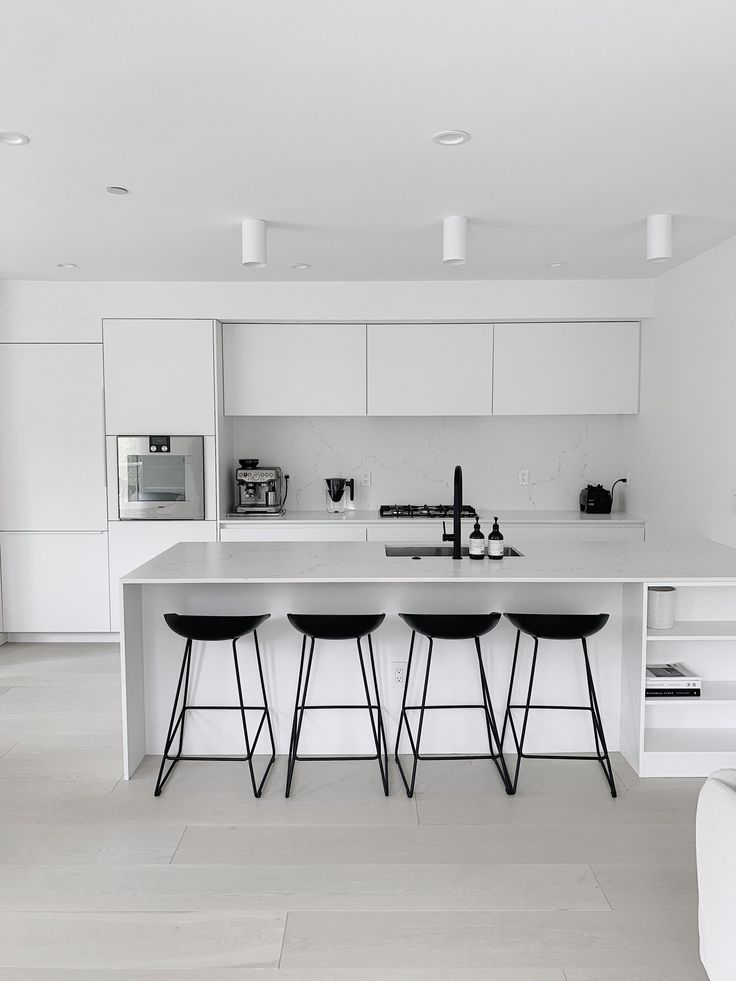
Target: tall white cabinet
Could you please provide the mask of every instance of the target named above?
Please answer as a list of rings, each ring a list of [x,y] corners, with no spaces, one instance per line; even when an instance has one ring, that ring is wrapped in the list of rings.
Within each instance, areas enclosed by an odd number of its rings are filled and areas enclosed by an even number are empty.
[[[107,541],[102,350],[100,343],[64,343],[65,326],[47,322],[28,329],[37,342],[0,343],[0,575],[2,579],[3,629],[9,633],[109,631],[109,607],[107,581]],[[47,343],[46,338],[57,336],[61,340]],[[11,336],[22,336],[18,328]]]
[[[216,508],[216,453],[215,342],[214,323],[210,320],[146,320],[110,319],[103,322],[106,425],[111,486],[109,496],[109,564],[110,630],[119,631],[119,579],[124,575],[174,544],[183,541],[215,541],[217,537]],[[205,457],[205,510],[207,521],[118,521],[116,479],[116,436],[121,435],[153,435],[204,435]]]

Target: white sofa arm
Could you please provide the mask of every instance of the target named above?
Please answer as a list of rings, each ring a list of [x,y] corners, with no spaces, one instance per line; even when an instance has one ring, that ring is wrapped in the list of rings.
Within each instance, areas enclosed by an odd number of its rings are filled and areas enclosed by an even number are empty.
[[[700,956],[710,981],[732,981],[736,975],[736,842],[736,770],[717,770],[706,781],[699,795],[696,824],[697,868],[699,899]]]

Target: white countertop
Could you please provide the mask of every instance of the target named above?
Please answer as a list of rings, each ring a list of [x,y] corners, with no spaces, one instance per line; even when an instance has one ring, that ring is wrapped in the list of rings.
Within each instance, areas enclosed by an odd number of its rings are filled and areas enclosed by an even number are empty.
[[[465,558],[459,562],[447,557],[413,559],[409,557],[387,557],[383,543],[179,543],[124,577],[122,582],[131,584],[276,583],[359,583],[364,582],[433,583],[552,582],[640,582],[672,584],[691,581],[736,581],[736,549],[702,540],[670,542],[581,543],[568,546],[540,545],[525,547],[523,557],[476,561]]]
[[[481,524],[492,522],[493,517],[498,514],[500,525],[528,524],[563,525],[601,522],[619,525],[645,525],[645,519],[625,512],[592,515],[583,513],[578,509],[540,510],[535,509],[495,510],[478,508]],[[294,522],[338,524],[343,523],[376,524],[389,526],[393,523],[405,521],[421,525],[429,522],[439,524],[444,519],[436,518],[380,517],[377,510],[349,510],[340,514],[330,514],[325,511],[287,511],[282,517],[264,517],[230,516],[221,519],[221,523],[241,523]],[[463,518],[464,522],[473,522],[473,518]],[[452,521],[452,515],[445,520]]]

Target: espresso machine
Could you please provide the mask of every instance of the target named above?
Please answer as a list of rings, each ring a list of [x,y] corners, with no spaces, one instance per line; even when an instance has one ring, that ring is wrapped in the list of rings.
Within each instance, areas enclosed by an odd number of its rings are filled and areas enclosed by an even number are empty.
[[[239,459],[239,467],[235,470],[236,490],[236,501],[233,514],[240,516],[279,516],[283,514],[288,491],[289,475],[282,472],[282,468],[259,466],[259,459]]]

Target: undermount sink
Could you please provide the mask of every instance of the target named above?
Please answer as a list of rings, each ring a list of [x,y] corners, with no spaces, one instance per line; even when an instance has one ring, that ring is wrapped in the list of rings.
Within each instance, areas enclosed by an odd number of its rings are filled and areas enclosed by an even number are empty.
[[[452,557],[453,549],[452,545],[385,545],[385,553],[387,557],[409,557],[413,558],[432,557]],[[511,546],[504,546],[504,557],[523,557],[523,553]],[[462,546],[462,556],[469,556],[469,546]]]

